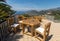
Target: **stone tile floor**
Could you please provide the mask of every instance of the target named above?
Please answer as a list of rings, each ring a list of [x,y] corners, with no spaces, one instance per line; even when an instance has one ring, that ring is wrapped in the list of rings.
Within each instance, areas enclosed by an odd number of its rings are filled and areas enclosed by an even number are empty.
[[[52,22],[51,26],[50,33],[49,37],[47,41],[60,41],[60,23],[58,23]],[[20,32],[16,34],[13,36],[11,36],[6,40],[11,41],[39,41],[37,38],[26,35],[27,34],[22,35],[22,32]]]

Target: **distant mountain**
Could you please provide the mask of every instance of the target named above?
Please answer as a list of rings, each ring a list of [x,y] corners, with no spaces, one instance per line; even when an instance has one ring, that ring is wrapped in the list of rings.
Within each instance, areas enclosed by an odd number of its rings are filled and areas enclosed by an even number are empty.
[[[15,15],[23,14],[27,11],[16,11]]]
[[[24,11],[17,11],[16,14],[20,14],[24,13]]]
[[[51,13],[54,14],[52,12],[60,11],[60,7],[56,8],[46,10],[42,10],[40,11],[34,10],[22,11],[17,11],[16,14],[23,14],[34,15],[39,15]]]
[[[38,11],[34,10],[30,10],[26,12],[25,13],[25,14],[32,15],[38,15],[40,13]]]
[[[58,8],[48,9],[49,10],[60,10],[60,7],[56,7]]]

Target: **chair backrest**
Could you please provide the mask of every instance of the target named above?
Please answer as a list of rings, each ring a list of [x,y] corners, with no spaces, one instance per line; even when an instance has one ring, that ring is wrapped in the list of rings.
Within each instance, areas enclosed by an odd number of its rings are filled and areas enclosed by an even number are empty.
[[[35,16],[32,18],[39,20],[41,23],[42,17],[40,16]]]
[[[47,35],[48,35],[50,30],[51,22],[47,22],[45,25],[45,32],[43,32]]]
[[[24,18],[24,16],[18,16],[18,17],[19,20],[23,20]]]
[[[14,23],[14,17],[12,17],[8,19],[8,24],[11,25]]]

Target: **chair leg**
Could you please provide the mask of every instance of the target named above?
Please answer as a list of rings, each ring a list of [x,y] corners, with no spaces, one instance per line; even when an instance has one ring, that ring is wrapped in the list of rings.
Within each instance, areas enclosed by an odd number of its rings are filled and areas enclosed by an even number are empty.
[[[35,30],[35,39],[37,36],[37,34]]]
[[[16,28],[14,28],[14,33],[16,33]]]
[[[43,41],[46,41],[46,36],[44,34]]]

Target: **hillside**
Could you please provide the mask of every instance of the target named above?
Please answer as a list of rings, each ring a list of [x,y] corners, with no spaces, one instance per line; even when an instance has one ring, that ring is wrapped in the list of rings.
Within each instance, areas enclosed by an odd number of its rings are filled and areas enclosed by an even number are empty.
[[[56,8],[45,10],[38,11],[36,10],[32,10],[25,12],[25,14],[34,15],[41,15],[50,13],[53,14],[57,13],[58,15],[60,12],[60,7],[57,8]]]
[[[38,15],[40,13],[38,11],[34,10],[30,10],[28,11],[24,14],[33,15]]]

